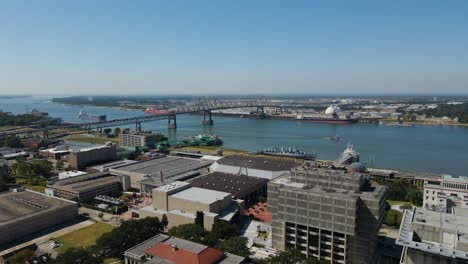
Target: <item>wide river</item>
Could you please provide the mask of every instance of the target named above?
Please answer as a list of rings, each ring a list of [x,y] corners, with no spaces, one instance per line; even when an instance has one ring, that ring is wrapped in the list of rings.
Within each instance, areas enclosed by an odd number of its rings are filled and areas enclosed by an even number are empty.
[[[201,124],[201,115],[183,115],[177,117],[178,128],[174,130],[167,130],[167,121],[155,121],[142,124],[142,130],[165,133],[171,139],[195,135],[201,133],[207,133],[219,135],[224,139],[224,146],[230,148],[254,151],[273,146],[297,146],[309,152],[315,152],[320,159],[336,159],[346,146],[348,142],[352,143],[360,154],[362,162],[369,163],[369,159],[373,156],[375,167],[396,169],[406,171],[411,171],[441,173],[460,175],[468,175],[468,127],[419,125],[407,127],[370,124],[363,124],[341,125],[305,123],[293,121],[222,117],[214,116],[214,126],[204,128]],[[17,114],[36,108],[41,111],[48,112],[50,116],[62,118],[66,122],[84,122],[78,118],[78,112],[82,110],[91,114],[106,114],[108,119],[120,118],[144,115],[141,111],[128,111],[111,108],[69,106],[50,102],[51,97],[24,97],[18,98],[0,99],[0,109]],[[339,135],[343,140],[337,143],[323,138]]]

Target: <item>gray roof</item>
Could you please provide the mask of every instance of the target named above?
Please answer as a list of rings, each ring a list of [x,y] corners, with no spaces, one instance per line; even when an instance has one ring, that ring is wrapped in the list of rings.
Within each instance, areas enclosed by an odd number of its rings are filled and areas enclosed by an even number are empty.
[[[200,188],[196,187],[192,187],[187,189],[186,189],[171,195],[173,197],[186,200],[200,202],[200,203],[209,204],[213,203],[219,200],[223,200],[226,196],[231,196],[231,194],[226,192],[222,192],[205,189]]]
[[[21,192],[8,192],[0,193],[0,225],[6,224],[10,222],[17,221],[24,218],[32,217],[35,215],[44,213],[51,210],[71,205],[76,203],[63,199],[50,197],[40,193],[26,190]]]
[[[219,172],[215,172],[208,175],[201,176],[189,181],[193,187],[198,187],[217,191],[228,192],[237,197],[240,198],[251,193],[267,184],[268,180],[264,178],[259,178],[251,176],[248,177],[246,176],[230,174]]]
[[[405,210],[400,227],[397,239],[396,244],[406,247],[434,254],[453,258],[468,259],[468,252],[462,249],[466,247],[468,240],[468,222],[465,215],[450,214],[426,210],[418,207],[413,210]],[[442,239],[452,234],[455,239],[455,245],[445,243]]]
[[[113,168],[120,171],[134,172],[149,175],[154,175],[159,174],[160,170],[164,173],[165,177],[171,175],[178,174],[200,168],[209,166],[213,162],[199,159],[186,158],[182,157],[166,156],[167,157],[158,158],[139,162],[128,165],[119,166]]]
[[[145,251],[150,248],[154,245],[170,238],[171,237],[163,234],[159,234],[125,251],[125,256],[127,256],[135,258],[140,258],[145,255]]]
[[[287,171],[293,168],[298,166],[299,164],[294,161],[290,159],[281,158],[275,157],[276,158],[257,157],[238,155],[230,155],[232,156],[227,156],[217,161],[218,164],[247,168],[262,170],[269,171]]]

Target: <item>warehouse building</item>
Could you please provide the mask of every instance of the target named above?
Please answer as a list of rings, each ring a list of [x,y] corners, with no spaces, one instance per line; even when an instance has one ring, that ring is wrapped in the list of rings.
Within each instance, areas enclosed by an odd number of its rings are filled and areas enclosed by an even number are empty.
[[[272,229],[272,241],[273,247],[282,250],[289,248],[295,248],[309,257],[319,258],[328,260],[332,263],[378,263],[378,257],[375,253],[378,233],[384,218],[386,190],[385,186],[371,185],[368,176],[360,173],[348,173],[344,171],[325,169],[313,169],[307,170],[298,168],[293,171],[291,176],[278,178],[268,183],[268,207],[273,216]]]
[[[66,198],[64,199],[75,200],[85,202],[91,200],[96,196],[100,195],[104,195],[116,197],[126,190],[130,189],[130,180],[125,176],[117,176],[107,172],[98,172],[96,173],[86,174],[58,181],[52,184],[48,184],[45,192],[48,196]]]
[[[164,214],[167,216],[169,224],[168,228],[182,224],[197,223],[203,226],[206,230],[210,230],[216,220],[221,220],[229,222],[234,222],[243,210],[244,205],[242,200],[234,200],[230,193],[210,190],[191,186],[188,182],[178,181],[153,189],[153,201],[152,205],[143,208],[139,210],[140,218],[149,217],[157,217],[161,219]]]
[[[163,156],[157,158],[119,166],[108,167],[109,171],[117,175],[125,175],[130,177],[132,189],[136,189],[143,193],[151,194],[153,189],[168,183],[186,180],[202,174],[203,171],[207,171],[207,167],[212,164],[213,161],[208,160],[170,156]]]
[[[78,204],[74,202],[63,199],[49,197],[43,194],[27,190],[18,192],[6,192],[0,193],[0,245],[17,240],[27,235],[50,228],[71,220],[78,216]]]
[[[230,193],[234,198],[244,200],[246,207],[256,202],[260,196],[266,196],[267,192],[267,186],[268,180],[263,178],[241,176],[218,172],[212,173],[212,174],[200,176],[189,181],[193,187],[197,187],[212,190]]]
[[[240,264],[245,263],[245,258],[197,243],[182,239],[161,234],[159,234],[127,250],[124,254],[125,264],[158,264],[156,263],[165,264],[173,263],[178,264],[198,263],[203,264]]]
[[[264,178],[270,180],[274,179],[280,176],[289,174],[291,169],[301,165],[291,159],[277,158],[256,157],[239,155],[230,155],[216,161],[209,167],[212,172],[222,172],[237,175],[254,176],[252,177]]]

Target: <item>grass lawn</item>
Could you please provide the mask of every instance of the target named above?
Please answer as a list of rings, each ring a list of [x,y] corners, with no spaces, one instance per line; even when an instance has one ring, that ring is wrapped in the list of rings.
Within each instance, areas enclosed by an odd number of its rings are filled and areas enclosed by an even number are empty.
[[[107,259],[106,259],[102,262],[105,264],[121,264],[124,262],[117,258],[109,258]]]
[[[54,238],[54,240],[60,242],[61,246],[55,249],[59,253],[63,253],[68,249],[74,247],[85,247],[93,245],[99,237],[106,233],[111,231],[114,228],[110,225],[102,223],[96,223],[91,225],[71,232],[62,236]]]
[[[110,141],[116,143],[120,142],[118,137],[110,138],[109,138],[105,136],[97,136],[85,134],[76,134],[72,135],[69,135],[63,138],[66,140],[71,141],[90,143],[95,144],[105,144],[105,143]]]
[[[403,201],[399,201],[387,200],[387,202],[388,202],[390,206],[397,205],[409,204],[409,205],[413,206],[413,204],[409,202]]]
[[[26,185],[22,187],[24,187],[24,188],[38,192],[43,193],[45,193],[45,188],[47,187],[43,186],[38,186],[30,185]]]
[[[11,129],[16,127],[14,126],[0,126],[0,131],[5,130]]]

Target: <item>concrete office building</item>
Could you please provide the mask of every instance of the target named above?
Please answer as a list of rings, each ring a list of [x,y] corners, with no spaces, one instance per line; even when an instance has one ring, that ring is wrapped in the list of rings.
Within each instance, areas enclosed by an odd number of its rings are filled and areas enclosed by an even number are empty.
[[[119,141],[119,146],[124,147],[139,147],[150,146],[156,143],[157,143],[155,134],[147,133],[122,133],[119,135],[120,143]]]
[[[65,198],[71,200],[76,200],[84,202],[91,200],[96,196],[100,195],[104,195],[116,197],[122,193],[122,191],[130,189],[130,179],[126,176],[117,176],[107,172],[98,172],[96,173],[86,174],[58,181],[52,184],[48,184],[45,192],[48,196]]]
[[[263,178],[241,176],[230,174],[223,173],[219,172],[214,173],[197,177],[189,181],[192,186],[206,189],[218,191],[231,193],[234,198],[244,200],[246,206],[256,202],[259,196],[266,196],[268,180]]]
[[[268,183],[268,207],[273,216],[272,229],[272,239],[273,247],[282,250],[289,248],[295,248],[309,257],[314,257],[328,260],[332,263],[376,263],[378,260],[375,254],[377,243],[377,235],[384,218],[385,206],[386,188],[378,185],[371,186],[368,176],[360,173],[349,173],[340,170],[322,169],[309,169],[297,168],[287,177],[280,177]]]
[[[111,161],[117,159],[117,155],[116,144],[109,143],[102,146],[86,148],[71,151],[69,155],[67,156],[67,160],[70,166],[75,169],[82,170],[87,166],[99,163]]]
[[[168,228],[182,224],[197,223],[201,224],[207,230],[211,230],[215,220],[221,220],[229,222],[235,221],[237,216],[243,211],[243,200],[233,200],[230,193],[210,190],[191,186],[191,184],[186,182],[177,181],[170,184],[153,189],[153,201],[152,205],[143,208],[139,210],[140,218],[149,217],[158,217],[161,219],[164,214],[167,216],[169,224]]]
[[[171,264],[206,264],[241,264],[245,262],[245,258],[200,244],[186,240],[161,234],[159,234],[127,250],[124,254],[125,264]]]
[[[443,175],[440,182],[438,181],[427,181],[424,183],[423,208],[430,210],[438,211],[443,212],[452,212],[454,207],[463,208],[468,208],[468,176],[461,176]]]
[[[143,193],[151,194],[153,189],[166,184],[176,181],[183,181],[194,177],[200,175],[203,170],[207,171],[207,167],[212,164],[213,161],[209,160],[189,158],[170,156],[165,156],[139,162],[109,167],[108,170],[117,175],[125,175],[130,177],[131,181],[131,188],[139,190]]]
[[[78,216],[78,204],[74,202],[63,199],[48,197],[43,194],[27,190],[19,192],[6,192],[0,193],[0,245],[17,240],[27,235],[53,227],[73,219]]]
[[[271,180],[283,175],[289,174],[291,169],[301,165],[290,159],[278,158],[255,157],[238,155],[230,155],[232,156],[227,156],[215,162],[209,167],[212,172],[220,172],[239,175],[251,176]]]
[[[421,263],[430,264],[449,264],[468,263],[468,220],[467,222],[468,212],[466,209],[461,209],[455,208],[454,214],[425,210],[421,208],[416,208],[412,210],[405,210],[400,227],[397,239],[396,244],[403,247],[400,263],[411,264],[417,264]]]

